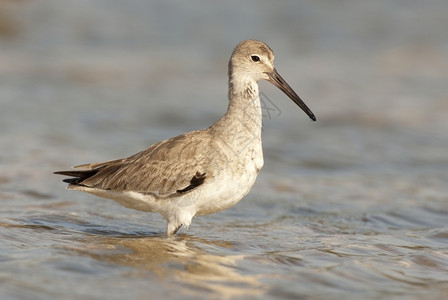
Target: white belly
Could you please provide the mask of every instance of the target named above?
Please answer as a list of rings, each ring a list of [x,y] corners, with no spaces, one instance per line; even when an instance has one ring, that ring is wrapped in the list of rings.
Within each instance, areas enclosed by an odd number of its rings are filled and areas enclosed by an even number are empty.
[[[261,160],[252,160],[248,163],[243,165],[245,167],[240,170],[242,172],[234,172],[234,170],[229,169],[223,170],[221,174],[213,179],[204,183],[203,186],[200,186],[192,197],[195,197],[196,203],[195,203],[197,214],[202,215],[218,212],[229,208],[237,203],[246,195],[247,195],[254,183],[263,163],[263,159],[261,155]]]

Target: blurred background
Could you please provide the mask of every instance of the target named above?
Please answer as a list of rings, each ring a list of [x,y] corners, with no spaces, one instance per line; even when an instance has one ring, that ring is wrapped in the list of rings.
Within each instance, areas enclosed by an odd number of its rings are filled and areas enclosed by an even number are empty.
[[[172,286],[193,297],[198,297],[197,288],[204,290],[200,297],[216,296],[299,297],[332,298],[328,295],[350,298],[369,297],[447,297],[448,143],[448,2],[441,0],[417,1],[351,1],[227,1],[214,4],[208,1],[26,0],[0,0],[0,257],[0,296],[15,298],[102,299],[123,296],[137,299],[151,290],[157,296],[176,298]],[[182,240],[157,240],[165,225],[161,217],[132,211],[93,196],[65,191],[61,178],[50,173],[79,164],[129,156],[156,142],[187,131],[208,127],[223,115],[227,107],[227,62],[236,43],[249,38],[266,42],[276,53],[276,68],[313,111],[319,120],[314,124],[296,105],[269,83],[260,83],[266,102],[263,139],[265,165],[251,193],[234,208],[220,214],[197,218]],[[192,271],[190,261],[204,268],[212,264],[219,273]],[[165,265],[153,262],[154,248]],[[117,249],[129,249],[135,256],[124,256]],[[212,273],[219,282],[208,282]]]

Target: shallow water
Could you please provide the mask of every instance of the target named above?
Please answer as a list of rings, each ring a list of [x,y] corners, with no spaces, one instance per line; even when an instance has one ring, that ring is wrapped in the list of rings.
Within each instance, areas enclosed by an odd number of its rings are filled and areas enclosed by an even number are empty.
[[[344,1],[301,2],[229,1],[220,4],[131,1],[8,1],[0,2],[0,131],[0,299],[178,299],[182,298],[331,299],[448,299],[448,95],[447,1]],[[261,84],[265,106],[263,142],[266,163],[252,191],[238,205],[222,213],[195,218],[190,228],[169,239],[164,237],[165,223],[158,215],[129,210],[108,200],[65,190],[61,178],[50,173],[73,165],[128,156],[160,140],[193,129],[208,127],[226,110],[226,63],[235,44],[246,37],[264,40],[276,51],[276,68],[318,116],[314,124],[289,99],[267,83]]]

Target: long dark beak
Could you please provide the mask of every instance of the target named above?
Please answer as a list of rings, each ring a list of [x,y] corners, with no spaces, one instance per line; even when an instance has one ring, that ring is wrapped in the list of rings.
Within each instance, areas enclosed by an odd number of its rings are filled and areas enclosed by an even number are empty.
[[[269,81],[281,90],[300,107],[313,121],[316,121],[316,117],[308,107],[288,84],[279,74],[276,70],[275,68],[271,73],[266,73],[269,77]]]

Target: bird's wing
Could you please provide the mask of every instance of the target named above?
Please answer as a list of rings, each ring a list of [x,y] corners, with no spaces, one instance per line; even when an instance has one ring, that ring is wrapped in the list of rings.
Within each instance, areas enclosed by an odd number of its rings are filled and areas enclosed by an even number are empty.
[[[82,165],[83,169],[91,165],[93,169],[57,172],[61,174],[76,177],[77,179],[68,179],[67,182],[74,184],[100,189],[122,191],[132,191],[160,196],[167,196],[187,192],[202,184],[213,175],[210,171],[209,163],[215,157],[207,157],[205,149],[210,146],[211,140],[207,131],[194,131],[158,143],[141,152],[124,159],[120,159],[107,162]]]
[[[73,167],[71,168],[82,170],[90,170],[99,168],[103,166],[121,162],[127,159],[128,158],[121,158],[123,159],[119,159],[111,160],[103,162],[95,163],[91,163],[79,165]]]

